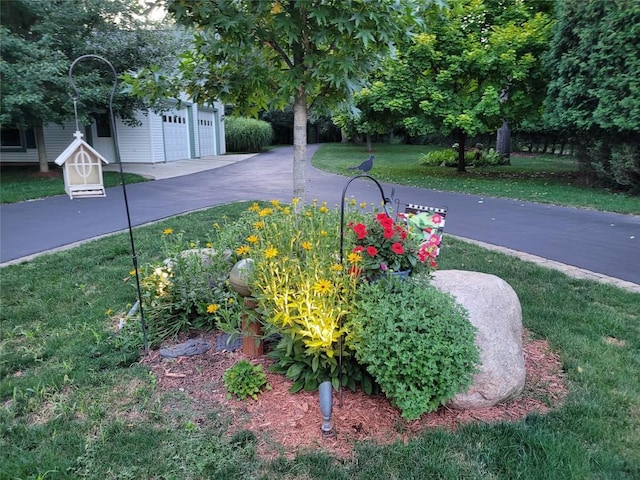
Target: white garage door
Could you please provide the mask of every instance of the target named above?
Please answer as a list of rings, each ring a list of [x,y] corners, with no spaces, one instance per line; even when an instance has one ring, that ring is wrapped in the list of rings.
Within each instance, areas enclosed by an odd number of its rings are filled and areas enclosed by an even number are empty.
[[[165,157],[165,161],[171,161],[182,160],[190,158],[189,139],[188,114],[186,109],[180,110],[172,110],[163,114],[163,126]]]
[[[200,152],[201,157],[213,155],[216,155],[216,144],[214,124],[215,119],[214,112],[200,110],[198,113],[198,120]]]

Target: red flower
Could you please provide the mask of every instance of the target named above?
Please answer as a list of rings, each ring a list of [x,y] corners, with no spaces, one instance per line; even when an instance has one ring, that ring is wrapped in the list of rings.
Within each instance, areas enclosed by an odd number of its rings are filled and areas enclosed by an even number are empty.
[[[367,252],[371,257],[375,257],[378,253],[378,249],[374,246],[368,246],[366,250],[367,250]]]
[[[395,232],[394,231],[392,228],[385,228],[383,234],[383,235],[385,239],[389,239],[392,238]]]
[[[358,240],[360,240],[366,237],[367,236],[367,232],[366,225],[362,224],[363,223],[359,223],[355,225],[354,224],[353,229],[357,236]]]
[[[376,218],[382,227],[386,229],[388,228],[392,228],[394,223],[392,219],[388,215],[384,213],[381,213],[376,216]]]
[[[399,242],[394,242],[396,243],[392,244],[391,248],[393,252],[400,255],[404,253],[404,249],[403,245]]]
[[[352,251],[354,253],[361,253],[364,249],[364,247],[359,245],[357,246],[355,246]]]

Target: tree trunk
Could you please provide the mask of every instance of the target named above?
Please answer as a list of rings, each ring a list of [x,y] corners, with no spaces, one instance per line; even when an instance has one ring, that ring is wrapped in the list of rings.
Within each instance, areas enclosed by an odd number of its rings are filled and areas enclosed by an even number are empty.
[[[294,118],[293,139],[294,147],[293,170],[293,197],[299,199],[297,206],[298,211],[306,204],[306,177],[305,172],[306,168],[307,122],[308,115],[306,90],[302,87],[295,99],[294,104]]]
[[[459,133],[459,138],[458,163],[457,172],[466,172],[465,163],[465,149],[466,135],[464,131],[460,130]]]
[[[372,138],[370,133],[367,133],[366,136],[366,147],[368,152],[371,152],[372,150]]]
[[[43,125],[38,126],[34,127],[34,131],[39,162],[40,172],[45,173],[49,172],[49,168],[47,155],[45,143],[44,138]]]
[[[510,159],[511,135],[510,129],[507,121],[505,120],[500,128],[497,133],[496,150],[501,157],[508,160]]]

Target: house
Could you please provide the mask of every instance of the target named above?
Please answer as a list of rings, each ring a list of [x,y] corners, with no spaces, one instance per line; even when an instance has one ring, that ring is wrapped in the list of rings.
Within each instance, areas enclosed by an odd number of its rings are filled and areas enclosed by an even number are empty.
[[[183,101],[180,106],[159,114],[149,111],[136,113],[140,126],[128,126],[118,119],[116,125],[120,154],[122,163],[159,163],[226,154],[224,130],[224,106],[216,101],[211,108]],[[0,151],[0,161],[5,164],[16,163],[38,163],[38,156],[33,131],[2,128],[2,147]],[[90,125],[82,128],[86,142],[109,162],[115,162],[115,150],[108,116],[104,115]],[[44,127],[45,143],[48,159],[56,159],[74,139],[73,135],[76,130],[75,121],[70,120],[62,126],[51,124]]]

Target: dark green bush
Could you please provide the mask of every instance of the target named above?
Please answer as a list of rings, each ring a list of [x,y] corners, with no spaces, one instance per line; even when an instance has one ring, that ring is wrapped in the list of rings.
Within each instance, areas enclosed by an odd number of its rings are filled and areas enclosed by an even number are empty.
[[[424,413],[433,411],[470,385],[479,360],[479,353],[475,343],[475,329],[468,320],[468,314],[451,296],[437,290],[430,283],[428,277],[414,276],[406,280],[385,280],[361,285],[350,323],[347,342],[355,351],[356,358],[374,377],[384,393],[402,412],[403,418],[410,420],[417,419]]]
[[[637,144],[625,143],[617,144],[607,148],[599,142],[596,147],[589,151],[589,160],[597,175],[600,181],[616,188],[626,190],[632,193],[636,193],[640,192],[640,148]]]
[[[437,166],[456,167],[458,164],[458,152],[453,149],[444,149],[435,151],[420,155],[419,159],[420,165],[431,166]],[[474,151],[467,151],[465,154],[465,165],[470,165],[474,164],[476,155]]]
[[[270,144],[273,138],[273,129],[270,123],[264,121],[250,118],[227,116],[225,122],[225,131],[226,147],[228,152],[259,152],[266,146]]]

